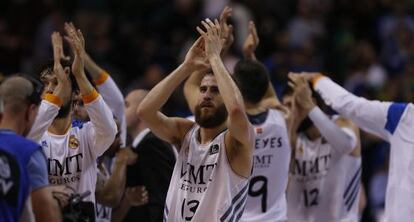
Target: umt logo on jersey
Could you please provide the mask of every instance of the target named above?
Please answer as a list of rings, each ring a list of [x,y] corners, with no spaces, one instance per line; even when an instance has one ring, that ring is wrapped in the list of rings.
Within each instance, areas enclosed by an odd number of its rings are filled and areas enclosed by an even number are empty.
[[[274,154],[269,154],[267,155],[253,155],[253,162],[254,168],[266,168],[270,167],[274,156],[272,155]]]
[[[84,154],[80,153],[75,155],[66,157],[63,161],[64,162],[60,162],[58,159],[54,159],[48,158],[48,162],[49,182],[52,184],[63,184],[75,182],[80,180],[80,174],[82,170],[82,163],[83,155]]]
[[[185,163],[183,162],[181,166],[181,169],[180,178],[183,179],[183,182],[180,188],[180,189],[192,192],[203,193],[207,188],[207,183],[212,181],[213,179],[211,176],[214,169],[217,165],[217,163],[196,166],[189,163]]]
[[[324,154],[316,157],[316,158],[310,160],[294,159],[292,165],[291,169],[291,173],[298,178],[300,178],[304,180],[314,180],[322,177],[326,175],[329,169],[331,157],[330,153],[326,154]]]

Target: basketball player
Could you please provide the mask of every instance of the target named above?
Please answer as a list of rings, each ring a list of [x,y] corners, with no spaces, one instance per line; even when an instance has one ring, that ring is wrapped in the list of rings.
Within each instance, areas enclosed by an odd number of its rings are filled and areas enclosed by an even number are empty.
[[[62,38],[59,33],[55,32],[52,36],[52,40],[54,52],[54,66],[46,68],[42,73],[42,77],[45,85],[47,85],[43,102],[36,121],[40,124],[32,128],[32,132],[33,138],[39,138],[44,152],[48,158],[49,182],[56,185],[65,185],[70,187],[77,193],[91,192],[90,196],[85,198],[86,201],[95,202],[95,191],[97,171],[96,160],[111,145],[114,140],[117,128],[110,109],[107,106],[100,95],[96,91],[86,77],[84,70],[83,54],[85,53],[83,43],[75,31],[72,30],[67,32],[68,37],[74,56],[72,67],[62,67],[61,61],[63,53],[62,42]],[[72,74],[78,86],[91,121],[83,124],[72,127],[72,93],[73,87],[67,86],[68,91],[64,99],[55,95],[54,90],[56,85],[55,80],[58,72],[67,76]],[[70,78],[68,81],[71,84]]]
[[[95,63],[88,53],[84,53],[85,67],[91,77],[97,89],[119,123],[117,125],[119,130],[113,143],[109,149],[98,159],[98,174],[96,192],[96,197],[97,201],[96,208],[96,222],[102,222],[111,221],[112,206],[116,206],[120,201],[124,192],[126,173],[126,168],[127,162],[133,160],[135,155],[131,150],[122,151],[120,155],[121,160],[115,160],[113,167],[111,165],[113,157],[117,150],[111,148],[119,149],[125,147],[126,141],[126,125],[125,118],[124,99],[122,94],[115,82],[108,73]],[[85,107],[83,104],[81,96],[77,94],[75,101],[73,112],[75,120],[72,124],[73,126],[80,125],[90,120]],[[72,32],[77,34],[83,45],[85,44],[82,33],[74,27],[74,23],[65,23],[64,27],[66,32]],[[128,153],[131,156],[128,158]]]
[[[190,49],[181,65],[152,89],[144,99],[137,110],[138,115],[157,136],[175,145],[179,150],[179,155],[174,170],[167,196],[166,205],[164,211],[164,221],[238,221],[242,215],[247,195],[248,181],[252,168],[252,157],[254,137],[254,131],[246,116],[242,97],[240,92],[224,66],[220,54],[223,45],[220,25],[216,19],[214,23],[208,19],[202,22],[205,32],[199,26],[197,29],[201,36]],[[207,69],[210,63],[213,74],[206,75],[202,80],[198,91],[194,92],[199,99],[195,109],[196,123],[182,118],[169,118],[158,111],[177,87],[196,69]]]
[[[307,73],[314,89],[318,92],[326,103],[328,105],[345,117],[351,119],[360,127],[364,130],[380,137],[389,142],[391,147],[389,173],[389,177],[387,187],[385,209],[385,222],[404,221],[411,221],[414,216],[414,205],[411,204],[414,197],[414,177],[412,170],[414,167],[414,145],[414,132],[413,128],[414,122],[414,107],[412,103],[398,103],[392,102],[370,101],[364,98],[358,97],[348,92],[330,79],[318,73]]]
[[[294,95],[291,102],[291,112],[296,122],[292,124],[293,132],[299,132],[291,134],[293,153],[290,174],[290,180],[287,194],[288,198],[288,221],[324,222],[337,221],[359,221],[358,213],[359,191],[361,172],[361,165],[359,131],[350,121],[340,117],[329,118],[317,105],[317,95],[313,95],[306,80],[303,76],[289,74],[290,81],[288,85],[294,89]]]
[[[250,21],[249,30],[249,34],[244,43],[243,50],[245,59],[240,61],[236,64],[233,76],[240,90],[244,100],[247,114],[250,122],[255,128],[256,133],[253,160],[253,171],[248,190],[248,194],[245,210],[240,220],[245,221],[284,221],[287,219],[286,194],[290,156],[291,151],[288,136],[285,117],[285,113],[278,110],[274,109],[274,104],[280,105],[271,85],[266,68],[261,63],[257,62],[254,52],[258,45],[259,40],[254,23]],[[203,75],[199,72],[194,74],[186,81],[184,92],[187,100],[191,107],[195,107],[196,99],[191,92],[198,88]],[[223,12],[226,12],[227,6]]]
[[[126,122],[125,115],[124,98],[119,88],[108,72],[103,69],[93,60],[89,54],[85,51],[83,55],[85,66],[85,68],[90,75],[97,89],[101,95],[105,102],[111,110],[115,118],[120,122],[119,133],[120,133],[121,147],[126,147]],[[83,45],[85,44],[81,31],[76,29],[76,28],[72,22],[66,23],[64,27],[66,32],[72,32],[77,34]],[[87,115],[83,114],[80,119],[83,120],[88,120]]]

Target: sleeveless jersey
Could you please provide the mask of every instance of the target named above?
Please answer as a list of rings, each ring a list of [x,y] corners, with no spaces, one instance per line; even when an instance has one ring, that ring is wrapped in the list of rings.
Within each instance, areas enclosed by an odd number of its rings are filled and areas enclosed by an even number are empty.
[[[286,189],[288,180],[288,174],[291,152],[285,120],[281,113],[277,110],[269,109],[267,113],[266,119],[263,123],[254,125],[256,134],[253,161],[254,166],[252,176],[249,183],[248,196],[246,204],[246,208],[242,217],[241,221],[252,222],[286,221],[287,217]]]
[[[358,208],[361,173],[361,158],[348,155],[342,155],[337,152],[321,137],[314,141],[310,141],[304,134],[299,134],[298,136],[294,159],[290,170],[290,182],[288,190],[288,221],[298,221],[319,222],[330,221],[354,222],[358,221]]]
[[[200,144],[198,140],[199,126],[195,125],[187,134],[182,145],[178,158],[175,165],[168,192],[164,212],[164,221],[172,222],[193,221],[209,221],[213,222],[218,221],[238,221],[242,215],[247,197],[248,179],[235,174],[230,165],[226,152],[224,140],[227,130],[221,133],[208,144]]]
[[[0,130],[0,221],[20,221],[22,215],[24,211],[31,207],[31,202],[27,201],[30,194],[30,184],[29,175],[27,168],[30,158],[34,152],[41,149],[39,145],[9,130]]]

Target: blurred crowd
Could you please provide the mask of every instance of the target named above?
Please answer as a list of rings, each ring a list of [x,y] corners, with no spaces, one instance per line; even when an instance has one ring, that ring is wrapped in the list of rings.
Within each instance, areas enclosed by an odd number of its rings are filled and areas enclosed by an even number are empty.
[[[411,102],[414,98],[414,18],[411,14],[414,10],[414,0],[283,0],[144,0],[80,0],[76,1],[54,0],[1,0],[0,5],[0,78],[18,72],[25,73],[37,76],[38,64],[53,57],[50,36],[54,30],[63,31],[64,21],[73,21],[83,32],[87,45],[87,51],[97,62],[111,74],[125,95],[135,88],[150,89],[183,60],[186,50],[198,35],[195,28],[201,19],[218,17],[224,6],[229,5],[234,9],[231,21],[235,29],[235,42],[226,57],[225,62],[230,72],[242,54],[241,50],[250,19],[255,21],[261,41],[256,53],[258,59],[266,65],[270,72],[273,84],[279,96],[286,86],[288,71],[321,71],[343,85],[346,89],[355,94],[370,99]],[[388,152],[388,144],[370,135],[362,134],[363,180],[368,202],[363,221],[375,221],[383,208],[387,178]],[[165,107],[165,114],[170,115],[186,116],[190,114],[181,90],[178,90]]]

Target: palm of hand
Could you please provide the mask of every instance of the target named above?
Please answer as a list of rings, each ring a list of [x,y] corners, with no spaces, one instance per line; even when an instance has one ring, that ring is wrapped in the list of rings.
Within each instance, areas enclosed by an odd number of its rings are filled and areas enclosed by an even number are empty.
[[[207,60],[206,54],[202,47],[200,46],[196,46],[191,49],[190,50],[186,57],[186,61],[187,61],[193,64],[196,68],[201,69],[208,69],[209,67],[208,58]]]
[[[313,103],[310,89],[306,85],[304,86],[299,86],[297,91],[296,100],[297,103],[303,111],[304,109],[306,113],[309,109],[312,105]]]
[[[222,50],[223,45],[223,41],[219,39],[216,37],[212,37],[212,40],[208,41],[206,41],[206,53],[208,57],[214,56],[215,55],[219,55]]]

